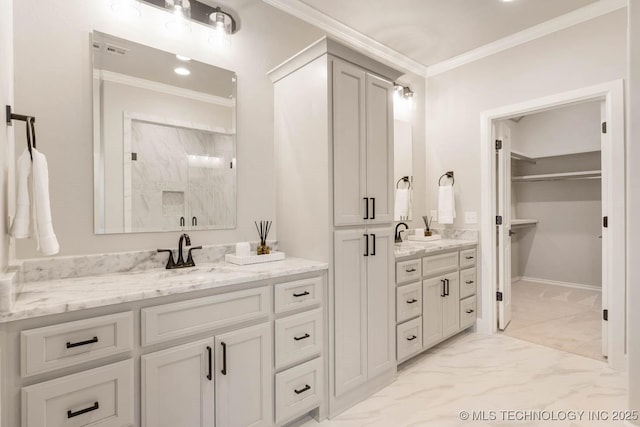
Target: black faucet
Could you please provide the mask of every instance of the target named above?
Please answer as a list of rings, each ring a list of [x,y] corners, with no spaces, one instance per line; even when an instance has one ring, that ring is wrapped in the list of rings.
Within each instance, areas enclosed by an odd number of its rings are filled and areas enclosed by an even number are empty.
[[[183,256],[183,242],[187,247],[191,245],[190,237],[185,232],[179,237],[178,258],[177,262],[174,261],[173,254],[172,250],[166,249],[158,249],[158,252],[169,252],[169,257],[166,265],[166,269],[173,269],[189,267],[194,267],[195,263],[192,256],[192,251],[195,250],[202,249],[202,246],[198,246],[192,247],[188,250],[188,254],[186,262],[184,261]]]
[[[408,225],[406,224],[407,223],[401,222],[397,224],[395,230],[395,242],[397,243],[401,243],[402,241],[401,232],[409,229]],[[405,228],[405,230],[402,230],[398,231],[398,229],[402,224]]]

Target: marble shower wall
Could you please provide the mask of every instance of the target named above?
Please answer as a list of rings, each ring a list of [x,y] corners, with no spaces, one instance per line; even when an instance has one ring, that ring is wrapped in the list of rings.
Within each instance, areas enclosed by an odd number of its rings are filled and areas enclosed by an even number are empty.
[[[131,163],[131,212],[125,212],[130,218],[130,231],[180,230],[180,218],[185,217],[186,229],[208,229],[231,228],[235,227],[236,209],[236,179],[233,136],[210,131],[185,128],[136,120],[131,120],[131,148],[135,158]],[[193,217],[197,217],[197,227],[191,227]]]

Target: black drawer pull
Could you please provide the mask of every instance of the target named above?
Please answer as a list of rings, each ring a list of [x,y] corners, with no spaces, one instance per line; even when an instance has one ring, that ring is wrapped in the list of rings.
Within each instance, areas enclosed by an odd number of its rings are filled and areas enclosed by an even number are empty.
[[[473,281],[467,281],[464,283],[468,284],[472,284],[475,282]]]
[[[415,299],[410,299],[412,300],[407,300],[406,303],[408,304],[412,304],[417,302],[419,300]]]
[[[404,270],[408,273],[416,272],[417,270],[415,268],[412,268]]]
[[[294,391],[296,394],[300,394],[305,392],[311,389],[311,388],[307,383],[304,388],[297,390],[294,389]]]
[[[474,256],[466,256],[465,259],[470,260],[470,259],[474,259]]]
[[[293,296],[296,297],[300,297],[305,296],[311,294],[307,291],[305,291],[301,293],[294,293]]]
[[[208,354],[208,373],[206,377],[209,381],[212,381],[213,377],[212,372],[213,368],[212,355],[212,348],[209,346],[206,347]]]
[[[67,415],[68,419],[81,415],[94,411],[99,409],[99,402],[94,402],[93,406],[80,410],[76,412],[73,412],[70,410],[67,411]]]
[[[467,312],[465,313],[470,314],[474,312],[474,311],[473,309],[469,309],[465,311]]]
[[[84,341],[74,343],[68,342],[66,344],[66,348],[68,349],[85,345],[96,343],[100,340],[95,335],[92,339]]]
[[[409,341],[412,341],[416,339],[418,337],[414,335],[413,335],[410,337],[405,338]]]
[[[308,333],[305,333],[303,336],[299,337],[294,337],[294,340],[297,341],[303,340],[311,337],[310,336]]]

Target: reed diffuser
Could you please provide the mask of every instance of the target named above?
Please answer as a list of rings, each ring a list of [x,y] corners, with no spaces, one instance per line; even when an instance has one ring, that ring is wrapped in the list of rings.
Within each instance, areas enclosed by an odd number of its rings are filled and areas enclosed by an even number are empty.
[[[260,243],[257,249],[257,255],[265,255],[270,253],[270,247],[266,244],[267,238],[273,221],[260,221],[260,223],[254,222],[260,238]]]
[[[428,216],[424,216],[422,217],[426,227],[424,234],[425,237],[432,236],[432,232],[430,228],[431,223],[433,218],[431,216],[428,220],[427,217]]]

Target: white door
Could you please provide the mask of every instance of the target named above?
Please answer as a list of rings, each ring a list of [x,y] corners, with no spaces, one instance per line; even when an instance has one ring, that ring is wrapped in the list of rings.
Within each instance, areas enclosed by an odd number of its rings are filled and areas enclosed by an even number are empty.
[[[608,227],[604,227],[604,218],[609,216],[609,210],[608,205],[610,193],[610,175],[608,168],[611,163],[611,145],[609,141],[608,133],[601,132],[601,205],[603,221],[601,230],[602,242],[602,285],[601,294],[603,315],[608,306],[609,274],[611,262],[610,258],[612,251],[610,250],[611,240]],[[601,344],[603,356],[608,356],[608,321],[604,321],[604,314],[601,323]],[[601,123],[606,123],[606,102],[601,102]]]
[[[271,324],[265,323],[224,334],[215,337],[216,426],[241,427],[271,426],[273,417],[272,344]],[[185,426],[190,424],[175,424]]]
[[[141,387],[142,396],[141,400],[142,426],[147,427],[173,427],[177,426],[214,427],[214,403],[213,357],[214,339],[210,338],[142,356],[141,361],[142,380]]]
[[[351,390],[367,381],[367,265],[366,261],[372,246],[367,247],[367,235],[364,227],[353,230],[342,230],[334,232],[334,245],[335,271],[334,275],[335,301],[334,309],[335,327],[335,395],[339,396]]]
[[[394,240],[393,230],[389,227],[368,227],[367,232],[369,236],[370,251],[367,260],[367,329],[368,343],[367,347],[368,361],[368,379],[373,378],[395,367],[395,283],[393,273],[395,264],[393,256]]]
[[[335,226],[348,225],[361,225],[371,216],[369,200],[366,195],[366,115],[365,109],[366,75],[365,71],[351,64],[337,60],[333,60],[333,154],[334,176],[334,222]]]
[[[395,182],[393,164],[394,147],[393,128],[393,83],[367,73],[366,78],[366,112],[367,134],[367,175],[366,194],[370,203],[368,223],[393,223],[394,205],[394,197],[393,190]]]
[[[443,306],[442,335],[447,336],[456,333],[460,328],[460,308],[459,273],[455,272],[446,275],[441,278],[445,281],[445,296],[442,300]]]
[[[496,143],[501,144],[501,148],[497,149],[498,181],[498,199],[497,214],[501,219],[501,224],[497,224],[498,244],[498,294],[503,297],[498,299],[498,329],[505,330],[511,320],[511,238],[510,234],[511,224],[511,133],[509,127],[502,122],[495,124],[494,132]]]
[[[423,347],[428,347],[432,344],[440,340],[443,336],[443,298],[445,298],[446,283],[442,277],[438,277],[429,279],[423,281]]]

